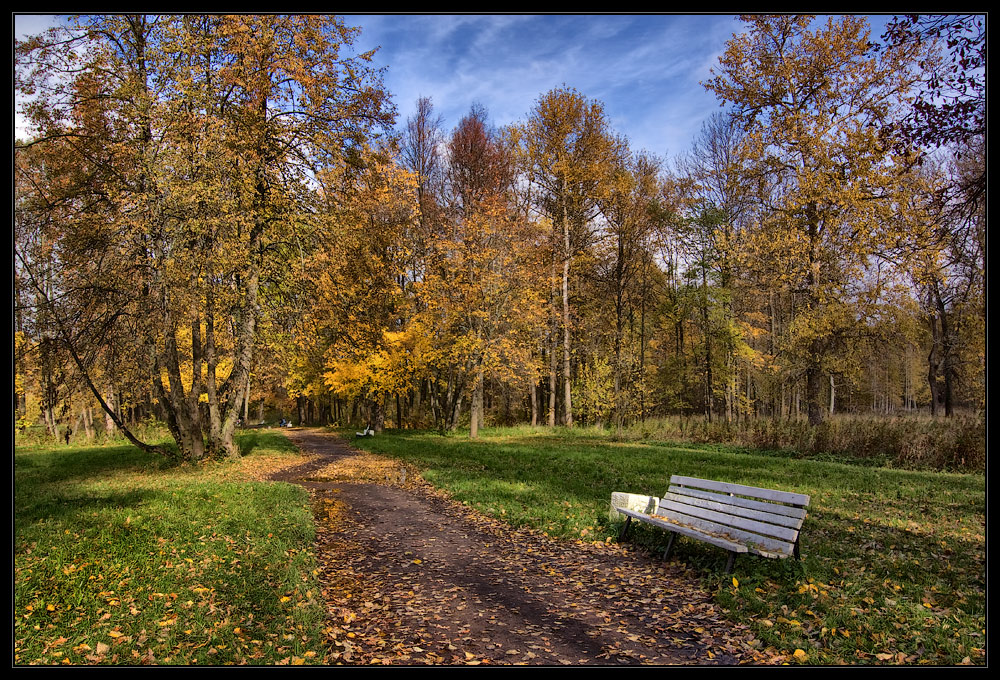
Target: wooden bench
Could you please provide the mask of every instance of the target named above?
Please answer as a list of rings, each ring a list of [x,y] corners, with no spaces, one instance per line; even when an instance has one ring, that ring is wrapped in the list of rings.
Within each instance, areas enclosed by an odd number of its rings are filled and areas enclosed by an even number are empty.
[[[633,519],[661,528],[671,533],[663,559],[669,557],[676,535],[680,534],[724,548],[730,553],[726,571],[731,574],[737,554],[749,553],[771,558],[799,557],[799,532],[806,515],[806,508],[810,500],[808,495],[675,475],[671,477],[669,489],[652,514],[616,507],[617,512],[627,517],[618,539],[623,542]]]

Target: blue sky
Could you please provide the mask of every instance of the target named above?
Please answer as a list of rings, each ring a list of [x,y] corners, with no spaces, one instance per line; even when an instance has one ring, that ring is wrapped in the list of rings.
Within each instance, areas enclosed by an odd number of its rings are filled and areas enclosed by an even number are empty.
[[[361,51],[379,47],[375,63],[386,68],[385,83],[398,107],[400,128],[413,113],[418,96],[430,97],[449,132],[476,102],[485,106],[496,126],[525,119],[538,97],[556,87],[570,86],[588,98],[601,101],[613,131],[628,137],[632,147],[671,158],[687,151],[706,118],[719,109],[719,101],[702,86],[734,33],[742,31],[742,23],[731,14],[705,14],[697,15],[346,15],[347,24],[363,28],[357,47]],[[51,23],[53,16],[16,16],[15,33],[39,31]],[[889,16],[874,17],[871,37],[876,40]]]
[[[510,15],[494,16],[351,16],[346,21],[363,28],[359,48],[380,47],[376,60],[389,68],[384,81],[396,100],[402,124],[413,113],[418,96],[431,97],[447,131],[453,128],[476,101],[485,106],[497,126],[525,119],[538,98],[549,90],[565,85],[603,103],[613,130],[628,137],[633,147],[671,156],[686,150],[704,119],[719,108],[718,101],[700,85],[740,23],[732,15],[676,16],[518,16]]]

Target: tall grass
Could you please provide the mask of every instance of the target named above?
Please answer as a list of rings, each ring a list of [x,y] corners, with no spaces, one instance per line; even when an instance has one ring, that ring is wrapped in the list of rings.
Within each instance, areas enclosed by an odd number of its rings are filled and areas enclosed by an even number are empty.
[[[818,426],[812,427],[804,420],[755,419],[738,423],[714,421],[710,423],[703,417],[674,416],[649,419],[626,428],[621,436],[625,441],[652,440],[723,444],[796,457],[859,463],[864,465],[963,472],[984,472],[986,463],[985,420],[979,416],[958,416],[951,418],[933,418],[929,416],[910,416],[890,417],[837,415]]]

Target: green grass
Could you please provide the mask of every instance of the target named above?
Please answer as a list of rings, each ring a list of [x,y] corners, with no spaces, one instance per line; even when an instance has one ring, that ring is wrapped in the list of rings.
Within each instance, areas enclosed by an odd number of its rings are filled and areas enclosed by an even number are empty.
[[[727,554],[707,544],[683,538],[676,543],[674,557],[700,569],[714,595],[733,620],[748,623],[762,643],[785,655],[801,649],[800,660],[814,664],[985,664],[985,479],[983,475],[898,470],[819,460],[802,460],[715,445],[679,445],[666,442],[616,442],[600,429],[556,430],[523,427],[487,429],[478,442],[459,434],[447,436],[415,431],[389,431],[356,444],[418,465],[426,479],[461,501],[505,520],[567,539],[614,540],[619,524],[608,519],[611,492],[622,491],[661,496],[672,473],[806,493],[812,498],[801,536],[803,561],[741,557],[736,563],[735,580],[723,574]],[[645,526],[637,527],[632,540],[652,550],[662,548],[667,534]]]
[[[298,454],[281,434],[264,431],[246,435],[240,447],[249,453],[240,462],[174,466],[129,446],[30,446],[14,449],[14,664],[241,664],[309,663],[322,660],[322,611],[311,545],[315,531],[306,491],[294,485],[248,481],[253,467]]]

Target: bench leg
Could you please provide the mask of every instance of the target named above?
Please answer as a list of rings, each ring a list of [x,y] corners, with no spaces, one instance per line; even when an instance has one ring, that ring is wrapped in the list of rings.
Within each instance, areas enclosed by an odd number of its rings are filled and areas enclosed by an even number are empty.
[[[793,554],[796,560],[801,560],[800,553],[800,548],[799,539],[797,536],[793,548]]]
[[[619,534],[618,539],[619,544],[624,541],[626,537],[632,518],[633,517],[628,516]]]
[[[726,571],[727,574],[732,574],[737,554],[736,552],[730,552],[727,564]]]
[[[664,552],[663,557],[664,560],[668,559],[671,553],[677,534],[676,532],[669,532],[670,536],[669,535],[668,543]]]

